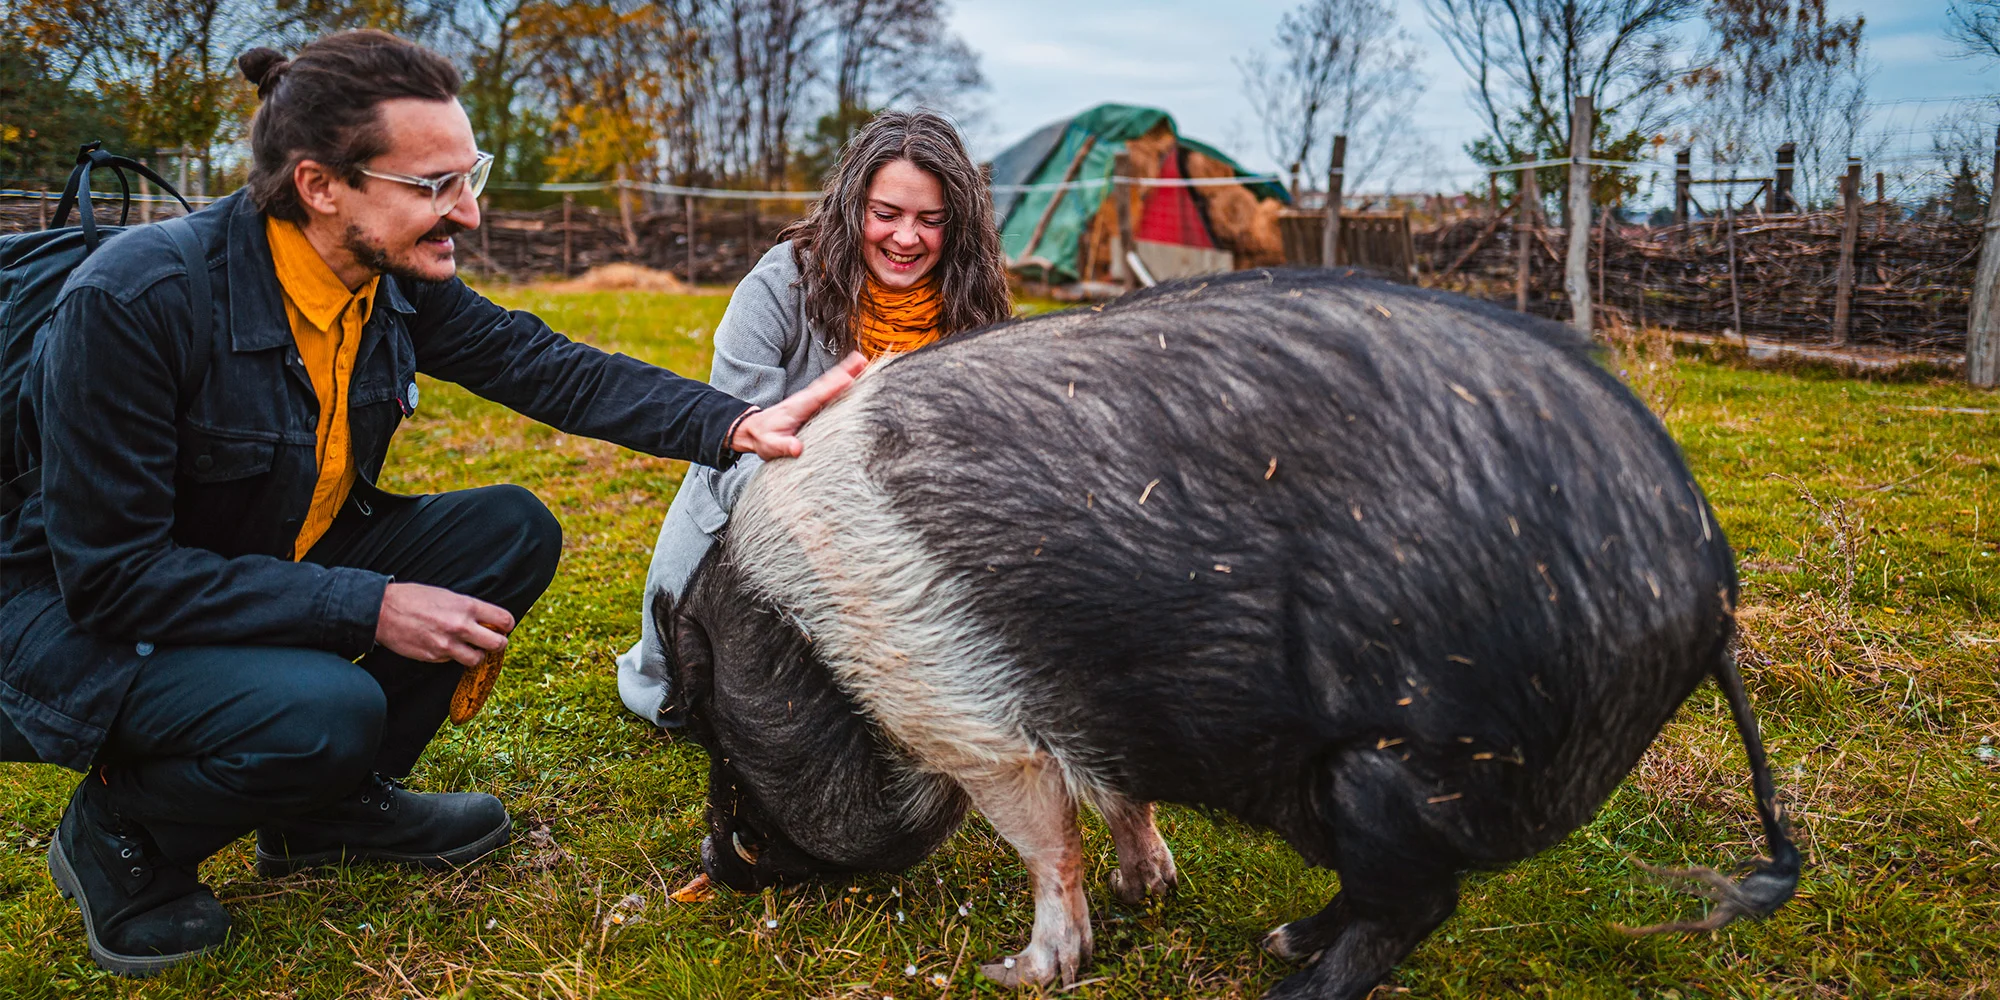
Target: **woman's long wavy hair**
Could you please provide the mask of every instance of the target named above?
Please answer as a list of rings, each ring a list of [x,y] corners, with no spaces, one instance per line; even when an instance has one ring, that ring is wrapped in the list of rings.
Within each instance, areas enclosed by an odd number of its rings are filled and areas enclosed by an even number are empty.
[[[891,111],[880,114],[849,140],[821,198],[806,217],[787,227],[779,238],[792,240],[794,258],[801,271],[806,315],[811,322],[834,340],[841,353],[854,349],[858,330],[857,315],[868,277],[863,232],[869,186],[881,166],[904,159],[938,179],[943,189],[947,216],[936,274],[941,301],[941,336],[948,336],[1000,321],[1011,316],[1011,300],[987,181],[966,151],[953,124],[931,111],[901,112]]]

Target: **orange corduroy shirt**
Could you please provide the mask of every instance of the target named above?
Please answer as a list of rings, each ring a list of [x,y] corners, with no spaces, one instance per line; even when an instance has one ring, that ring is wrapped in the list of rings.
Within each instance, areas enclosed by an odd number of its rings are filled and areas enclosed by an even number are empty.
[[[277,277],[282,288],[288,321],[319,406],[316,428],[318,473],[310,506],[294,545],[293,559],[301,559],[330,527],[355,478],[348,412],[349,389],[364,326],[370,315],[380,277],[372,278],[358,290],[350,291],[325,262],[295,223],[267,217],[266,228]]]

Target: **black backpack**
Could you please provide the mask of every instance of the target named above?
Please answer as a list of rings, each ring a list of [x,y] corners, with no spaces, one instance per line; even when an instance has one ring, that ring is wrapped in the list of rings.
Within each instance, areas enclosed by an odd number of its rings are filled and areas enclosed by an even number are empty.
[[[28,443],[20,435],[19,420],[25,377],[35,353],[38,335],[53,313],[68,275],[105,241],[126,230],[132,203],[128,170],[157,184],[191,212],[193,207],[168,182],[139,162],[103,151],[99,142],[83,146],[59,201],[49,229],[0,237],[0,514],[11,512],[40,489],[40,466],[28,468]],[[195,372],[207,371],[212,303],[206,262],[199,240],[184,216],[159,223],[175,243],[190,276],[194,320],[199,328],[193,332]],[[111,169],[119,179],[123,200],[118,227],[99,226],[94,219],[90,188],[90,172],[99,167]],[[79,226],[64,227],[72,207],[79,211]]]

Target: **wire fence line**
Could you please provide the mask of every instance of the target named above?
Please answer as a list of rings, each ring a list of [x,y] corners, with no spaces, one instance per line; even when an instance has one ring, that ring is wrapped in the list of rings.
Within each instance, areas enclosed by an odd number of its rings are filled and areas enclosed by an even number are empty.
[[[1747,202],[1732,216],[1692,203],[1687,221],[1670,226],[1639,226],[1620,213],[1593,214],[1589,257],[1604,308],[1631,318],[1692,331],[1720,332],[1741,326],[1778,339],[1823,340],[1830,323],[1831,279],[1842,257],[1840,227],[1828,213],[1768,213]],[[480,229],[458,237],[460,263],[469,276],[516,281],[576,276],[606,263],[640,263],[692,283],[727,283],[746,273],[821,191],[760,190],[615,180],[489,185],[492,191],[534,191],[566,197],[536,209],[485,209]],[[1894,200],[1951,174],[1934,165],[1914,176],[1896,176],[1882,197],[1865,201],[1865,224],[1853,254],[1852,340],[1911,350],[1962,350],[1979,223],[1945,225],[1924,221]],[[1529,309],[1561,318],[1570,310],[1558,277],[1566,265],[1566,229],[1539,219],[1521,226],[1518,204],[1503,207],[1489,197],[1420,194],[1400,196],[1350,195],[1342,203],[1386,198],[1410,218],[1422,280],[1496,299],[1508,300],[1527,247]],[[1101,189],[1106,185],[1164,188],[1277,182],[1273,175],[1168,179],[1111,176],[1032,185],[994,185],[995,193]],[[1736,192],[1768,181],[1768,177],[1706,177],[1720,166],[1590,157],[1580,162],[1599,171],[1674,172]],[[47,226],[60,191],[0,188],[0,231]],[[133,190],[133,222],[179,214],[170,196]],[[1488,174],[1570,167],[1571,157],[1493,166]],[[115,189],[92,199],[99,221],[117,221],[122,198]],[[1732,268],[1723,266],[1732,230],[1740,259]],[[570,195],[618,191],[640,197],[579,199]],[[189,197],[197,208],[217,199]]]
[[[561,182],[536,184],[495,182],[487,187],[500,190],[573,193],[591,191],[629,190],[669,196],[682,196],[729,200],[767,200],[812,201],[824,196],[822,190],[769,190],[709,188],[626,180],[590,182]],[[1150,188],[1192,188],[1284,182],[1282,177],[1271,174],[1214,178],[1168,178],[1112,176],[1030,184],[992,184],[988,189],[995,194],[1015,194],[1100,188],[1108,184]]]

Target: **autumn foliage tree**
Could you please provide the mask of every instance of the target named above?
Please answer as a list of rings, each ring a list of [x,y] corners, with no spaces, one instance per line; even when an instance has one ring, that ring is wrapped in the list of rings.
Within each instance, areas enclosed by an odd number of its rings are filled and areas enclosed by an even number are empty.
[[[851,130],[887,104],[924,104],[954,111],[983,81],[970,48],[948,30],[946,0],[0,0],[0,173],[42,177],[73,161],[77,137],[87,132],[142,155],[154,148],[192,146],[203,164],[241,160],[240,140],[254,105],[253,90],[237,77],[233,57],[255,44],[270,44],[288,52],[330,31],[367,27],[391,31],[445,51],[466,74],[462,97],[481,147],[495,154],[498,181],[658,179],[775,187],[812,183]],[[110,128],[108,108],[118,108],[118,128]]]
[[[12,73],[60,87],[62,93],[76,92],[69,121],[91,106],[117,110],[117,129],[96,136],[141,156],[161,147],[190,147],[198,151],[204,170],[212,163],[208,151],[237,137],[251,107],[251,93],[234,72],[233,57],[257,31],[254,16],[262,11],[231,0],[25,0],[0,7],[0,26],[23,55]],[[213,186],[205,177],[200,186]]]

